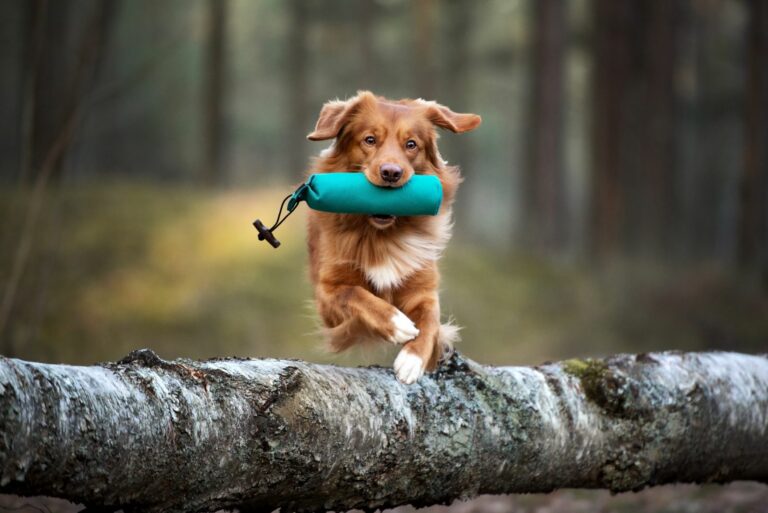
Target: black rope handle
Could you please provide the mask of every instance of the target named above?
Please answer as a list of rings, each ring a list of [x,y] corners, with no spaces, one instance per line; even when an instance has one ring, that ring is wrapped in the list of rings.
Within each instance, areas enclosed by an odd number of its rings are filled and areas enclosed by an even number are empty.
[[[273,232],[275,230],[292,214],[295,209],[295,204],[293,209],[289,209],[284,217],[281,217],[285,204],[294,194],[292,193],[285,197],[281,203],[275,223],[269,229],[264,225],[261,220],[257,219],[253,222],[254,227],[259,231],[258,240],[266,240],[272,247],[277,248],[280,246],[281,242],[274,237]]]

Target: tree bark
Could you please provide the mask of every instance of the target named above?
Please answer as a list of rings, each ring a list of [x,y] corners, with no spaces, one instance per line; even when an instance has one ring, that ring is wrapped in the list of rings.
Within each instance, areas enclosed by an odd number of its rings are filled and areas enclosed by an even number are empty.
[[[618,492],[671,482],[725,482],[738,479],[768,482],[768,357],[727,353],[661,353],[618,356],[603,360],[573,360],[534,367],[482,367],[455,354],[434,374],[409,387],[398,383],[389,368],[339,368],[295,361],[219,359],[202,362],[161,360],[151,351],[141,349],[119,362],[87,367],[33,363],[0,358],[0,492],[61,497],[104,511],[189,512],[238,507],[241,511],[299,511],[373,509],[405,504],[426,505],[487,493],[546,492],[562,487],[605,488]]]

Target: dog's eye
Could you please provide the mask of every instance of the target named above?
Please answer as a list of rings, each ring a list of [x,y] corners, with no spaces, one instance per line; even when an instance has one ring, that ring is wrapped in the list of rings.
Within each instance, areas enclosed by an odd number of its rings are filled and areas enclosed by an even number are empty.
[[[374,145],[376,142],[376,138],[373,136],[367,136],[366,138],[365,136],[364,142],[368,145]]]
[[[417,148],[418,147],[416,141],[412,140],[408,140],[405,145],[406,149],[411,150],[413,150]]]

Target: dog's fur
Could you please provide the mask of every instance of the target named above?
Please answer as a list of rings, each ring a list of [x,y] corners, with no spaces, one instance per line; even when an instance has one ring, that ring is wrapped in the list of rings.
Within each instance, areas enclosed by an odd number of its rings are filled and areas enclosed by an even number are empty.
[[[314,161],[309,173],[363,171],[369,181],[378,186],[402,186],[415,174],[435,174],[443,185],[443,201],[438,215],[389,218],[310,211],[308,223],[308,238],[310,275],[320,316],[327,330],[330,349],[341,351],[359,342],[377,338],[404,345],[394,364],[396,375],[402,382],[413,383],[426,371],[434,369],[445,350],[452,346],[458,330],[450,324],[441,325],[438,293],[439,277],[437,261],[450,237],[452,204],[461,179],[458,168],[447,165],[438,152],[436,126],[458,133],[474,129],[482,122],[478,115],[456,113],[436,103],[422,100],[391,101],[363,90],[347,101],[330,101],[323,106],[315,130],[307,137],[313,141],[335,139]],[[381,164],[393,164],[402,168],[402,178],[394,184],[384,181],[380,173]],[[408,140],[415,141],[417,148],[407,147]]]

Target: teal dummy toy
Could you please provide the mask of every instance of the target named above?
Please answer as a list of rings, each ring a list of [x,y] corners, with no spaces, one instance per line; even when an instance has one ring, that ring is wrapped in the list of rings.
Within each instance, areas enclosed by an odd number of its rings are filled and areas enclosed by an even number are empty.
[[[275,248],[279,247],[280,243],[274,236],[272,232],[294,211],[301,201],[306,201],[309,207],[315,210],[331,213],[406,216],[437,215],[442,201],[442,187],[438,177],[431,175],[415,175],[401,187],[379,187],[369,182],[363,173],[328,173],[311,175],[308,180],[283,200],[275,224],[268,229],[258,218],[253,224],[259,232],[259,240],[265,240]],[[286,201],[288,202],[286,215],[280,219]]]

